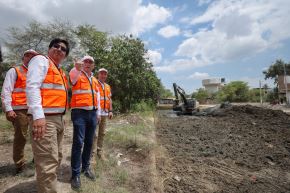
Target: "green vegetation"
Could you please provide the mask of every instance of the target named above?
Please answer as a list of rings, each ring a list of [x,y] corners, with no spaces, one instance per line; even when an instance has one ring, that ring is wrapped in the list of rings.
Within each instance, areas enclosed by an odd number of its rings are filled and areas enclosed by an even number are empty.
[[[263,73],[265,76],[265,80],[268,79],[274,79],[274,83],[277,84],[278,82],[278,75],[284,75],[286,72],[286,75],[290,75],[290,63],[287,63],[280,59],[278,60],[277,60],[272,64],[271,64],[267,70],[263,71]],[[284,70],[285,68],[285,72]]]
[[[192,98],[194,98],[201,103],[205,103],[207,100],[208,99],[212,96],[211,95],[209,92],[202,88],[200,88],[197,90],[198,91],[192,94]]]
[[[158,99],[163,91],[168,94],[168,90],[166,90],[162,87],[161,83],[153,69],[153,65],[148,61],[147,54],[144,44],[140,39],[132,36],[118,35],[113,36],[107,33],[98,31],[95,27],[88,25],[73,26],[70,22],[56,20],[48,23],[41,23],[34,21],[30,22],[27,26],[15,27],[9,27],[7,40],[5,44],[9,51],[9,55],[3,58],[10,63],[16,63],[20,62],[21,56],[24,51],[32,48],[41,53],[46,54],[49,42],[55,37],[62,37],[68,39],[71,45],[71,52],[64,65],[64,67],[68,72],[72,67],[73,58],[83,57],[86,53],[94,57],[96,65],[95,71],[102,67],[109,69],[108,83],[112,86],[114,110],[123,113],[129,112],[131,109],[135,110],[139,104],[148,103],[149,106],[155,105]],[[1,77],[1,81],[5,77]]]
[[[219,101],[240,102],[247,102],[249,99],[249,88],[247,84],[247,83],[240,81],[234,81],[232,82],[231,82],[222,88],[218,93],[217,97]]]
[[[148,156],[148,152],[151,151],[154,146],[154,141],[152,141],[150,136],[154,128],[153,118],[153,113],[151,110],[151,114],[145,113],[137,113],[126,115],[122,115],[116,118],[111,122],[108,123],[108,129],[105,138],[105,152],[108,160],[104,162],[97,160],[96,164],[92,166],[95,170],[97,177],[97,182],[92,182],[82,177],[83,187],[82,192],[91,192],[95,191],[105,193],[127,193],[132,192],[132,184],[135,180],[133,175],[143,175],[135,172],[122,162],[127,158],[131,159],[127,152],[130,150],[136,152],[140,150],[145,157]],[[117,156],[118,153],[124,153],[124,156]],[[134,161],[130,163],[134,165]],[[148,175],[144,173],[143,176]]]

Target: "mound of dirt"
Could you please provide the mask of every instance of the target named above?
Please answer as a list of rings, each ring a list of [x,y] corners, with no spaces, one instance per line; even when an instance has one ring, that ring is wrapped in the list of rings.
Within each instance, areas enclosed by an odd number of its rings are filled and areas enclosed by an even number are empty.
[[[164,192],[168,193],[185,192],[191,193],[194,192],[251,192],[256,193],[263,192],[290,192],[290,117],[281,111],[266,109],[247,105],[245,106],[233,106],[223,109],[218,109],[210,116],[199,117],[191,116],[179,116],[181,117],[167,116],[169,111],[159,111],[157,117],[156,125],[158,142],[166,149],[166,153],[165,157],[157,157],[158,167],[160,174],[164,179]]]

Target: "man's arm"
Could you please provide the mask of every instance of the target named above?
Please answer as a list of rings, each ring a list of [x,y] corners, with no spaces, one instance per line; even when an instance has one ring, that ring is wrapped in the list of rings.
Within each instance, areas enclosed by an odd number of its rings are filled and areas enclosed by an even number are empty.
[[[33,120],[41,119],[45,117],[42,105],[42,101],[40,88],[46,76],[49,66],[48,59],[43,56],[40,56],[40,55],[33,58],[32,59],[29,63],[28,71],[27,73],[26,88],[26,92],[28,109],[28,113],[31,113],[33,116]]]
[[[75,60],[74,63],[74,69],[73,67],[69,73],[70,78],[70,82],[71,80],[72,85],[75,85],[81,74],[81,70],[83,63],[79,61]]]
[[[16,82],[17,78],[17,74],[15,69],[13,68],[11,68],[11,69],[7,71],[4,81],[1,94],[2,103],[5,112],[13,111],[11,103],[12,103],[12,93],[14,89],[14,86]]]

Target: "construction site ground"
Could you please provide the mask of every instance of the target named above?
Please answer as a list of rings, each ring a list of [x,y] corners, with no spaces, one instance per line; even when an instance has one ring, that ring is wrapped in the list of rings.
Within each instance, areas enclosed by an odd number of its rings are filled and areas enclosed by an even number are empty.
[[[290,117],[283,110],[287,112],[288,108],[275,106],[254,104],[254,105],[236,104],[232,107],[218,110],[215,114],[207,116],[178,116],[170,110],[158,110],[153,113],[142,113],[123,115],[117,117],[109,121],[105,147],[108,160],[104,162],[98,162],[93,166],[98,177],[96,182],[89,182],[82,176],[83,192],[122,193],[193,193],[197,192],[212,193],[220,193],[224,192],[231,193],[247,192],[252,193],[285,193],[290,192]],[[36,186],[35,177],[15,176],[12,158],[13,132],[2,116],[0,127],[0,192],[11,193],[25,193],[36,192]],[[64,146],[64,159],[58,177],[58,186],[61,193],[72,192],[69,182],[70,174],[70,154],[72,139],[72,126],[68,115]],[[25,150],[28,161],[32,159],[31,147],[29,143]]]

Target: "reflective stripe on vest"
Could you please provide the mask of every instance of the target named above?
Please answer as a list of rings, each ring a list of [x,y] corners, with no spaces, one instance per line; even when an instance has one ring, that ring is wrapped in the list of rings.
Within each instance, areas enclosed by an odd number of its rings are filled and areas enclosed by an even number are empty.
[[[84,107],[73,107],[70,109],[78,109],[89,110],[93,110],[94,108],[93,107],[95,106],[86,106]],[[96,108],[95,107],[95,109],[96,109]]]
[[[49,89],[62,90],[66,90],[64,85],[55,84],[49,83],[43,83],[41,86],[41,88],[45,89]]]
[[[90,94],[93,92],[90,90],[74,90],[73,89],[72,94]],[[93,93],[96,95],[97,93],[94,89]]]
[[[40,88],[41,92],[42,102],[42,107],[45,114],[65,113],[65,112],[67,105],[67,96],[68,98],[67,89],[67,80],[65,75],[61,69],[58,69],[51,59],[48,58],[49,66],[46,76]]]
[[[97,109],[97,82],[96,78],[92,77],[90,81],[86,74],[82,71],[76,83],[72,86],[72,90],[71,107],[73,109],[79,109],[90,110]]]
[[[99,80],[98,82],[98,86],[100,94],[100,103],[101,109],[107,112],[109,111],[111,103],[111,90],[109,85],[105,83],[103,83],[104,87],[104,89],[101,82]]]
[[[24,88],[14,88],[13,92],[15,93],[24,92],[25,92],[26,89]]]
[[[28,105],[19,105],[17,106],[13,106],[13,110],[21,110],[29,108],[26,106]]]
[[[25,93],[26,85],[26,80],[27,68],[24,65],[20,66],[14,67],[15,70],[17,75],[17,79],[14,85],[14,88],[11,96],[12,100],[11,105],[13,110],[16,110],[27,109],[26,92]]]

